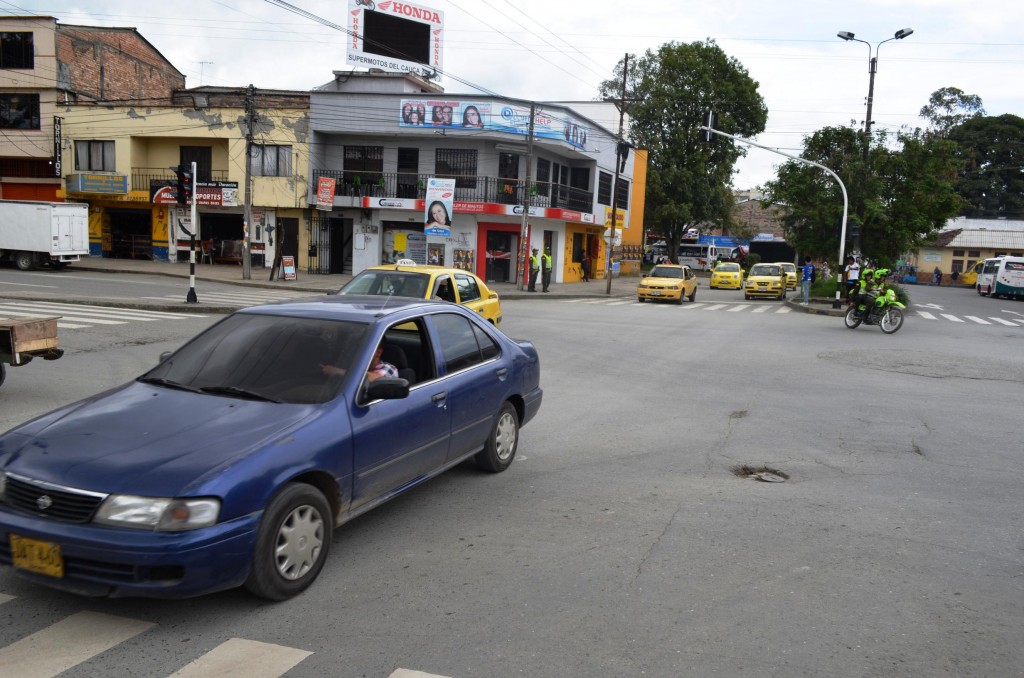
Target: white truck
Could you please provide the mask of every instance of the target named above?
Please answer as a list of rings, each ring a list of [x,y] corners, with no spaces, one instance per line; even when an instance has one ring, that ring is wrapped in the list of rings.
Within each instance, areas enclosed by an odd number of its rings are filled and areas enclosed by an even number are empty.
[[[58,269],[89,254],[88,205],[77,203],[0,200],[0,261],[12,261],[20,270],[31,270],[44,263]]]

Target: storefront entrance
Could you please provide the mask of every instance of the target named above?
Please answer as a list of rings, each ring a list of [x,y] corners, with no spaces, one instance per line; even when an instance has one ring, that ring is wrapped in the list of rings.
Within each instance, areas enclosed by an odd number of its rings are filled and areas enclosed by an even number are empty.
[[[152,214],[150,210],[144,210],[109,208],[105,211],[109,219],[105,221],[104,230],[109,230],[103,235],[104,249],[104,256],[118,258],[152,259]]]
[[[516,252],[515,243],[519,240],[514,233],[499,231],[489,231],[486,236],[486,282],[512,282],[516,279],[514,275],[515,267]]]

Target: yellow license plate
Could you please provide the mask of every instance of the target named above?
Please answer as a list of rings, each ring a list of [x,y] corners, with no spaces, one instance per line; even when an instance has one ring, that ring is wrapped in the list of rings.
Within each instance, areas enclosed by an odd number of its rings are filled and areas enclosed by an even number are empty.
[[[11,533],[9,537],[12,553],[14,567],[57,578],[62,578],[64,573],[64,565],[60,545],[56,543],[37,540],[24,537]]]

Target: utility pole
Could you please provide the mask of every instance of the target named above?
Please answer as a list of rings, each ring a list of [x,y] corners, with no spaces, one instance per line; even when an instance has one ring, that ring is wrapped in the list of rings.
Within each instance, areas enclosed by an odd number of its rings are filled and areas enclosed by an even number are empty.
[[[519,285],[519,290],[524,291],[530,271],[527,265],[530,197],[532,181],[532,162],[535,122],[536,110],[536,103],[531,103],[527,142],[526,171],[526,184],[522,191],[522,216],[519,254],[517,258],[518,269],[521,273]]]
[[[253,133],[256,117],[254,106],[254,87],[251,83],[247,88],[245,100],[246,126],[245,169],[245,194],[243,232],[243,247],[242,278],[247,280],[251,279],[250,232],[252,221],[252,177],[251,168]]]
[[[606,294],[611,295],[613,251],[617,233],[617,218],[618,213],[617,202],[619,190],[620,167],[623,163],[622,153],[624,149],[628,155],[628,146],[624,146],[622,137],[623,133],[629,53],[625,53],[621,93],[618,107],[620,115],[616,150],[615,169],[611,202],[612,202],[612,222],[607,251],[607,267]]]

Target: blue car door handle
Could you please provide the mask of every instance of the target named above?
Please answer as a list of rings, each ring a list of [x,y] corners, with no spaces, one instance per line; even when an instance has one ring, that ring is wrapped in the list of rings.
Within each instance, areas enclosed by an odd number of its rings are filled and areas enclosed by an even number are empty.
[[[503,378],[508,375],[508,368],[504,367],[500,368],[500,369],[496,370],[496,376]]]
[[[447,398],[447,392],[442,392],[433,395],[431,399],[435,403],[439,403],[443,401]]]

